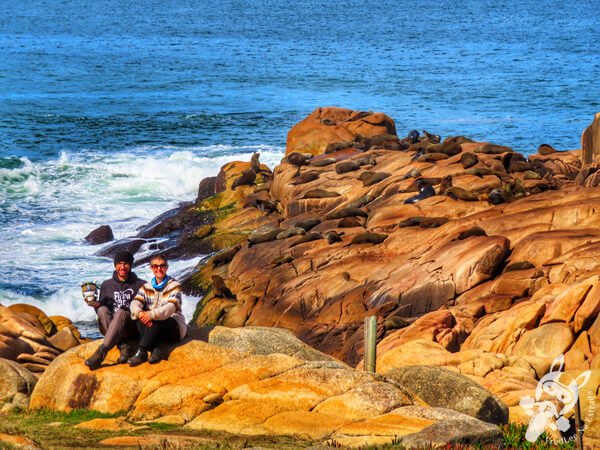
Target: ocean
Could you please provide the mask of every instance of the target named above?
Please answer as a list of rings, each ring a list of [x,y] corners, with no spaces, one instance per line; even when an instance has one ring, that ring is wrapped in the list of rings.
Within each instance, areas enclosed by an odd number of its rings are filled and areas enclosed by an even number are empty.
[[[79,282],[106,279],[113,273],[110,259],[93,256],[101,247],[84,244],[83,238],[98,225],[110,224],[118,238],[134,235],[137,228],[163,212],[195,197],[200,179],[216,174],[223,163],[237,159],[247,160],[255,150],[271,168],[283,157],[287,130],[320,105],[384,112],[394,118],[399,136],[416,127],[445,136],[460,134],[509,146],[528,155],[544,142],[562,150],[578,148],[581,133],[600,109],[600,31],[598,16],[600,1],[565,2],[540,0],[427,2],[422,0],[365,2],[254,0],[172,0],[20,1],[0,0],[0,223],[5,231],[0,253],[0,304],[27,303],[39,306],[48,314],[63,314],[80,324],[90,324],[95,315],[81,300]],[[200,255],[192,260],[173,262],[171,272],[179,274],[200,261]],[[186,297],[183,310],[190,319],[197,299]],[[135,269],[140,276],[149,277],[147,265]]]

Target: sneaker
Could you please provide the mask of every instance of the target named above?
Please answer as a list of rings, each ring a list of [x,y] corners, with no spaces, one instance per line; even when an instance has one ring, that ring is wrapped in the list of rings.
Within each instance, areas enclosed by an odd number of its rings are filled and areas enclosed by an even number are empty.
[[[117,363],[119,364],[123,364],[127,363],[130,357],[133,356],[133,352],[132,352],[130,347],[127,343],[123,343],[118,346],[120,354],[119,358],[117,359]]]
[[[138,349],[134,356],[132,357],[127,361],[130,367],[134,367],[139,365],[147,361],[148,359],[147,355],[147,351],[142,349]]]
[[[88,366],[91,370],[95,370],[99,368],[104,360],[106,356],[107,352],[103,345],[101,344],[92,355],[92,356],[85,361],[85,365]]]
[[[161,351],[159,347],[155,347],[152,351],[149,359],[149,363],[151,364],[155,364],[161,361],[162,359],[162,355]]]

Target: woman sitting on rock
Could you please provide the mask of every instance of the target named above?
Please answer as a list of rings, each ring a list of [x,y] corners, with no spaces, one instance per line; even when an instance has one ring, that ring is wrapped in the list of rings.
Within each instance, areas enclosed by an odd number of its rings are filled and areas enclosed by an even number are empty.
[[[158,255],[151,257],[150,267],[154,275],[151,282],[144,284],[139,290],[130,307],[132,319],[136,320],[137,327],[141,337],[138,349],[134,356],[127,361],[131,368],[147,361],[152,364],[157,363],[163,358],[158,345],[165,342],[172,343],[177,342],[184,338],[188,329],[181,308],[182,293],[180,283],[167,275],[168,265],[166,257]],[[151,355],[148,361],[148,354],[150,350]]]

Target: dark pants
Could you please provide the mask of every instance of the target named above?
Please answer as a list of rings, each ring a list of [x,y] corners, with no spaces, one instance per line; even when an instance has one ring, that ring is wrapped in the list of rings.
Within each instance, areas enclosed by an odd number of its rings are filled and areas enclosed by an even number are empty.
[[[139,345],[140,348],[148,351],[152,351],[156,347],[163,343],[171,343],[178,342],[180,339],[179,327],[174,318],[169,318],[163,321],[153,320],[151,327],[147,327],[138,320],[137,322],[137,326],[141,339]]]
[[[104,341],[103,346],[106,350],[110,350],[115,346],[129,339],[139,339],[139,335],[134,323],[130,316],[130,312],[120,309],[113,313],[107,306],[100,306],[96,311],[98,318],[98,324],[100,332],[104,335]]]

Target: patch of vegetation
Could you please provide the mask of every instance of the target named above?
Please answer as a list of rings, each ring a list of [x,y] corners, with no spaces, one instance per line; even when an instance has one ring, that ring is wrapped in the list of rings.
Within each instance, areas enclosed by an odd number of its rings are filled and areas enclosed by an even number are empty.
[[[575,448],[575,440],[567,441],[566,443],[556,442],[545,432],[541,434],[539,438],[533,443],[526,440],[525,436],[528,426],[520,424],[510,423],[502,427],[504,446],[508,449],[540,450],[559,449],[570,449]]]

